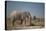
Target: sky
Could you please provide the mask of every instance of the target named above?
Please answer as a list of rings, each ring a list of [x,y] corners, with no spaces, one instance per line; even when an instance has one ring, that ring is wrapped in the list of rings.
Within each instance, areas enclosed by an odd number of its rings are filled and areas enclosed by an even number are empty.
[[[44,17],[44,3],[40,3],[28,2],[24,2],[12,1],[8,1],[7,4],[7,16],[9,16],[10,15],[12,11],[27,11],[31,12],[31,16],[34,17],[32,16],[40,17]]]

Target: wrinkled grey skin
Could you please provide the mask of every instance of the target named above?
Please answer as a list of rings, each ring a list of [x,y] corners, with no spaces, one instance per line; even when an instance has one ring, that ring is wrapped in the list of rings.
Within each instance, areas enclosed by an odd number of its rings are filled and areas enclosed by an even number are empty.
[[[24,13],[20,13],[20,14],[16,16],[12,16],[12,24],[14,27],[14,22],[18,20],[21,20],[21,24],[22,24],[24,20],[26,23],[26,18],[30,19],[30,25],[31,23],[31,14],[28,12],[22,12]],[[29,16],[30,16],[30,17],[29,18]]]

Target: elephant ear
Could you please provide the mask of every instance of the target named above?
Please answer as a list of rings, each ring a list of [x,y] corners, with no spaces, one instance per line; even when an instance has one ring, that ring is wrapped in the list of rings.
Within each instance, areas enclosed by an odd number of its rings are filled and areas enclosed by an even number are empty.
[[[11,12],[10,17],[15,16],[16,16],[16,11],[12,11],[14,12]]]

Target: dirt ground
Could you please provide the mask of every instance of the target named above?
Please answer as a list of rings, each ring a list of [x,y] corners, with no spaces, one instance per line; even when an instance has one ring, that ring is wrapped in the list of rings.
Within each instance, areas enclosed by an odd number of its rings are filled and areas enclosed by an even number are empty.
[[[31,21],[32,25],[30,26],[31,25],[26,25],[29,24],[29,23],[27,20],[28,23],[26,24],[25,25],[25,21],[24,20],[22,24],[19,22],[22,22],[18,20],[16,21],[15,22],[13,27],[12,21],[7,21],[7,29],[9,30],[13,30],[24,29],[32,29],[39,28],[43,28],[44,26],[44,22],[40,22],[33,20],[35,21]]]

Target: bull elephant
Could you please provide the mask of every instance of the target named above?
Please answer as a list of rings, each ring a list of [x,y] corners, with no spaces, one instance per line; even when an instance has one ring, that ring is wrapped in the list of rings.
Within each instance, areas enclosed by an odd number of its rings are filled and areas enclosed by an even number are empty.
[[[14,27],[14,22],[17,20],[21,20],[21,25],[23,22],[24,20],[26,24],[26,18],[30,19],[31,20],[31,15],[29,13],[25,12],[20,12],[22,13],[18,12],[20,13],[17,12],[12,14],[14,15],[10,17],[13,17],[12,23]],[[31,23],[31,21],[29,22]],[[29,16],[30,16],[30,17],[29,18]]]

